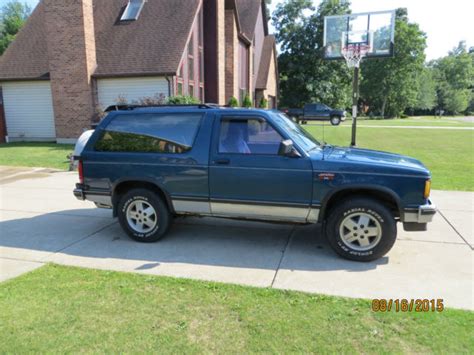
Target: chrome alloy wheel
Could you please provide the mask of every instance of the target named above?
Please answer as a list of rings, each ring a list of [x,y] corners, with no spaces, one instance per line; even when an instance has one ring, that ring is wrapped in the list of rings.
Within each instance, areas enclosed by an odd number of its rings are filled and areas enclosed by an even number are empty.
[[[127,221],[130,227],[135,231],[139,233],[147,233],[153,230],[157,226],[158,222],[158,218],[157,214],[155,210],[151,204],[144,200],[134,200],[128,207],[126,211],[126,215]]]
[[[351,214],[344,218],[340,226],[339,231],[341,239],[345,245],[354,250],[361,251],[366,251],[372,249],[380,242],[382,235],[382,229],[380,223],[372,215],[362,212],[357,212],[352,214]]]

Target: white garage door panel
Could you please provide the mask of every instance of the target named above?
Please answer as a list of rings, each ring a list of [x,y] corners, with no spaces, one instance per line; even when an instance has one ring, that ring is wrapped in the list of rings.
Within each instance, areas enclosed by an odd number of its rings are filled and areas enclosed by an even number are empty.
[[[32,82],[21,82],[1,83],[3,92],[4,106],[8,135],[11,138],[36,139],[34,138],[47,139],[55,139],[54,113],[53,108],[50,81],[34,81]]]
[[[99,79],[97,82],[99,103],[104,109],[109,106],[117,104],[117,99],[120,97],[124,97],[128,103],[132,103],[133,100],[137,100],[146,97],[153,97],[156,95],[162,94],[168,97],[168,81],[163,77],[151,77],[149,78],[125,78],[103,79]]]

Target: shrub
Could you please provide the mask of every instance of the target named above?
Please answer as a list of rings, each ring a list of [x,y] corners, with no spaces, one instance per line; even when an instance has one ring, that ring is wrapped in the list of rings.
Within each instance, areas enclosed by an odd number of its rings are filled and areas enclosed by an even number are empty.
[[[230,107],[237,107],[239,106],[238,101],[233,95],[229,100],[228,105]]]
[[[262,95],[262,99],[261,97],[259,104],[259,108],[265,109],[268,108],[268,100],[264,97]]]
[[[167,103],[168,104],[172,105],[189,104],[200,104],[200,100],[192,96],[180,95],[176,95],[178,96],[172,96],[168,98]]]
[[[250,98],[250,95],[247,93],[244,98],[243,102],[242,103],[242,107],[247,108],[251,108],[252,106],[252,102]]]
[[[161,105],[166,104],[167,99],[165,95],[161,93],[162,94],[155,94],[154,96],[150,97],[143,97],[137,100],[132,101],[133,104],[141,105],[145,106],[150,105]]]

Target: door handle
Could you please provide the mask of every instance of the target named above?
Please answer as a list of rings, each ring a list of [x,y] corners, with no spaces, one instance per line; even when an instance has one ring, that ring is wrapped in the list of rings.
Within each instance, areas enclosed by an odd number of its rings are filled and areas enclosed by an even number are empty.
[[[214,161],[215,164],[220,165],[226,165],[230,163],[230,159],[224,158],[222,159],[218,159]]]

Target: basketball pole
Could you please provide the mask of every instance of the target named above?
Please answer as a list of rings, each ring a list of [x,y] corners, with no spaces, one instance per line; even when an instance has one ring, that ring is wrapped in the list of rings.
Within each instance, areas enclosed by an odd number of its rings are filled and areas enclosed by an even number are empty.
[[[353,88],[352,117],[352,130],[351,143],[351,147],[355,147],[356,145],[356,137],[357,117],[357,113],[359,94],[359,65],[354,66],[353,81]]]

